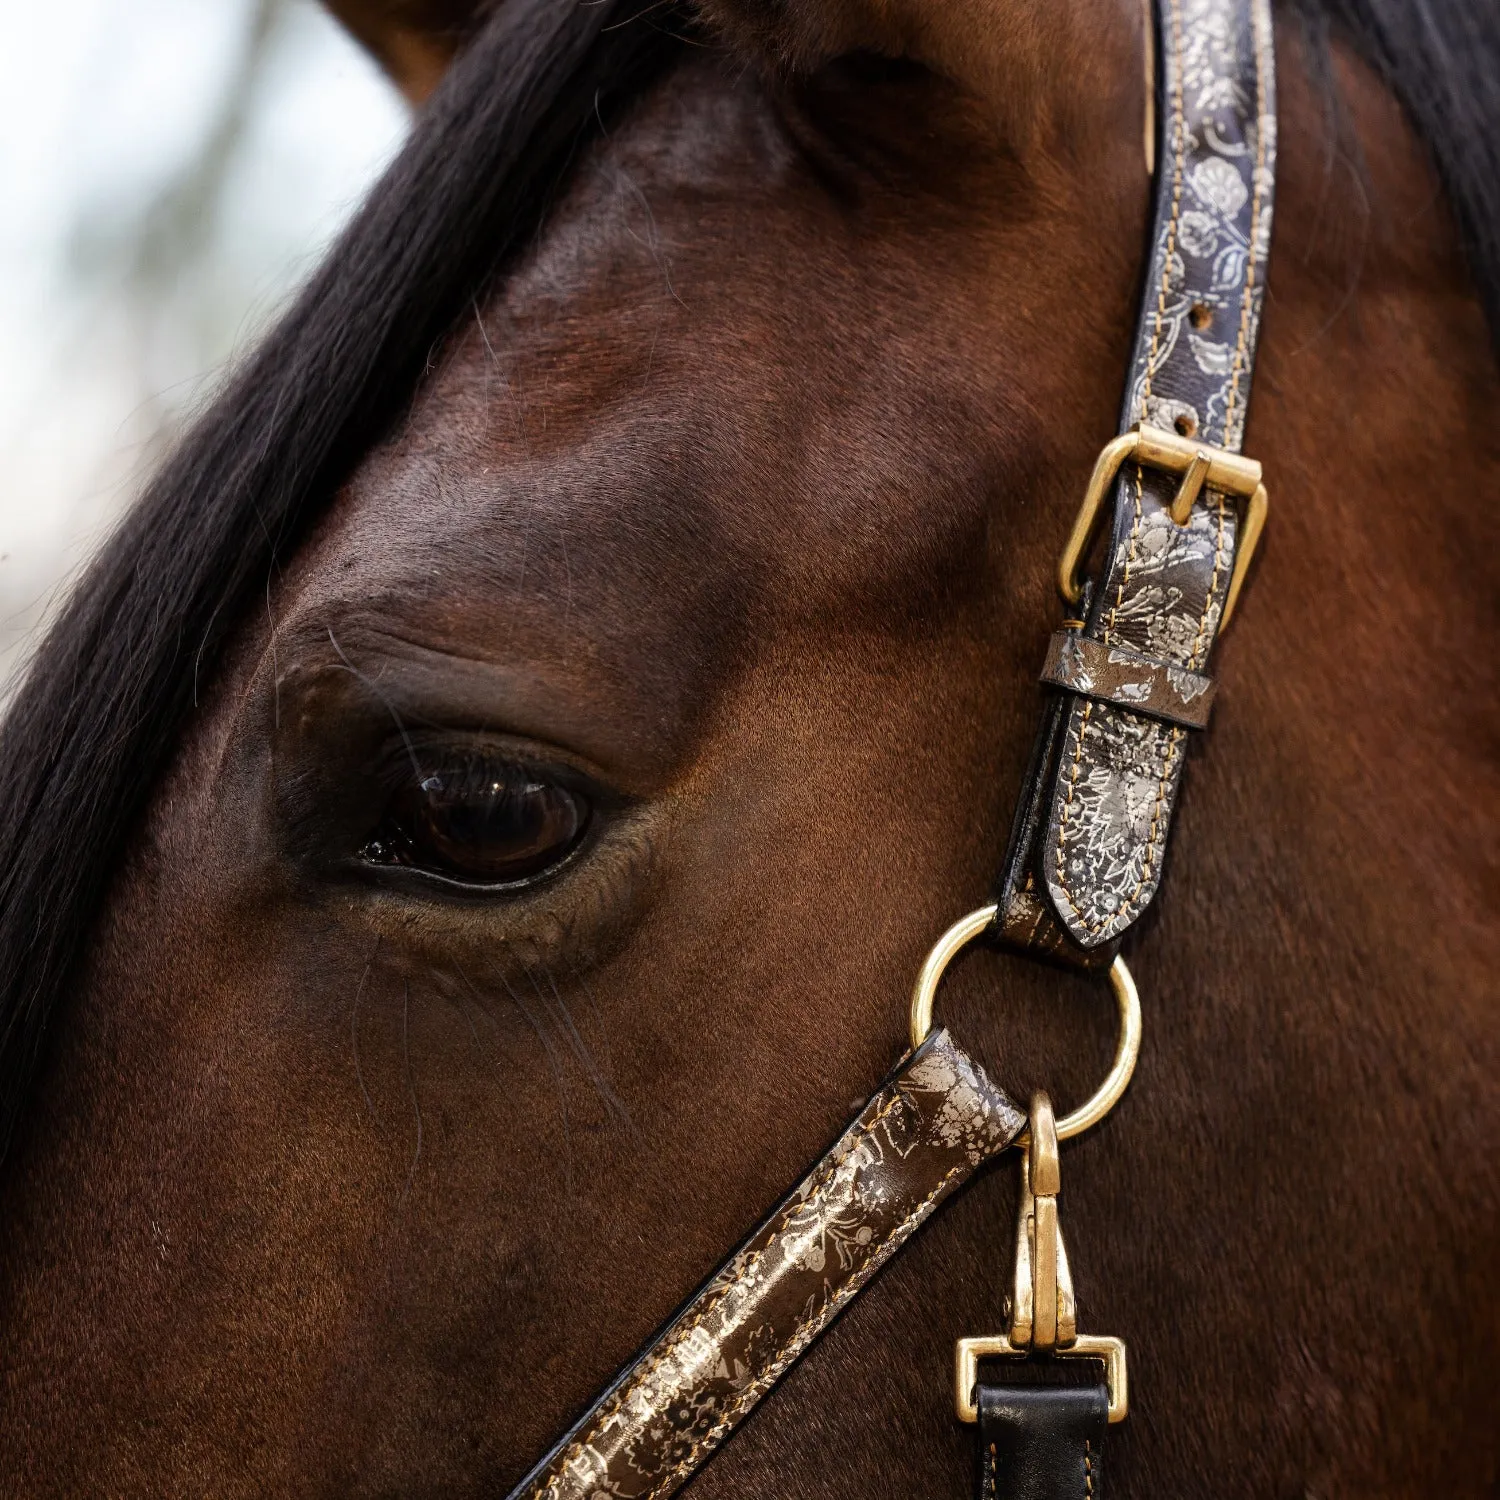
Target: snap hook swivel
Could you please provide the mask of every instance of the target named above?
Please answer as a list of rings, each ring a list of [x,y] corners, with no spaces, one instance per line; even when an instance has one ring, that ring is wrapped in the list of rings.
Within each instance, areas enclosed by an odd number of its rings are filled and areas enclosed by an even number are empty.
[[[976,1395],[979,1361],[984,1358],[1025,1358],[1037,1356],[1096,1359],[1104,1362],[1110,1424],[1123,1420],[1128,1410],[1126,1350],[1122,1339],[1078,1334],[1074,1287],[1057,1217],[1060,1170],[1057,1124],[1048,1094],[1038,1091],[1031,1100],[1028,1134],[1022,1148],[1022,1191],[1018,1216],[1015,1270],[1010,1305],[1010,1326],[1007,1334],[959,1339],[955,1349],[955,1410],[961,1422],[977,1422]]]
[[[1010,1343],[1019,1351],[1042,1354],[1065,1350],[1077,1340],[1076,1307],[1071,1276],[1058,1218],[1057,1196],[1060,1188],[1060,1166],[1055,1115],[1048,1094],[1038,1091],[1031,1100],[1029,1137],[1022,1150],[1022,1188],[1018,1218],[1016,1258],[1011,1302]]]

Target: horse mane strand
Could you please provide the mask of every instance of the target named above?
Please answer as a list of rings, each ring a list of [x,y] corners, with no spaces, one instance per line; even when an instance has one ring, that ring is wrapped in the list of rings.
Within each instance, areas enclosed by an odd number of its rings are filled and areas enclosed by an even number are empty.
[[[1484,0],[1286,0],[1316,41],[1325,47],[1330,28],[1346,36],[1402,103],[1419,137],[1425,142],[1454,213],[1496,352],[1500,356],[1500,10]]]

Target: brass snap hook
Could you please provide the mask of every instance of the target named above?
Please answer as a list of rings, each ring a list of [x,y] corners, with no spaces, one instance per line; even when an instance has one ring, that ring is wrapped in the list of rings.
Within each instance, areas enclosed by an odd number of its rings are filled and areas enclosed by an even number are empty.
[[[1142,1031],[1139,995],[1127,965],[1117,956],[1109,971],[1121,1021],[1114,1062],[1100,1089],[1082,1106],[1058,1122],[1048,1095],[1040,1091],[1032,1097],[1027,1130],[1022,1135],[1022,1191],[1018,1217],[1015,1265],[1007,1334],[959,1339],[955,1349],[955,1411],[962,1422],[978,1421],[976,1394],[979,1361],[984,1358],[1025,1358],[1037,1355],[1103,1360],[1108,1391],[1108,1421],[1123,1421],[1128,1409],[1126,1348],[1119,1338],[1078,1334],[1073,1283],[1057,1215],[1060,1175],[1059,1141],[1077,1135],[1105,1117],[1127,1087],[1138,1058]],[[967,914],[945,932],[924,961],[912,993],[910,1025],[912,1047],[919,1047],[931,1032],[936,991],[945,970],[960,950],[989,927],[998,911],[992,903]]]
[[[1015,1348],[1047,1354],[1072,1344],[1077,1336],[1076,1307],[1070,1271],[1058,1220],[1057,1197],[1060,1187],[1060,1164],[1056,1121],[1048,1094],[1034,1093],[1029,1112],[1029,1139],[1022,1149],[1022,1189],[1018,1219],[1016,1259],[1011,1305],[1010,1342]]]
[[[1060,1188],[1059,1131],[1048,1095],[1039,1091],[1031,1100],[1028,1137],[1022,1156],[1022,1191],[1018,1216],[1016,1257],[1008,1334],[959,1339],[955,1349],[955,1409],[960,1420],[969,1424],[978,1420],[976,1393],[981,1358],[1025,1358],[1038,1355],[1097,1359],[1104,1362],[1110,1424],[1123,1420],[1128,1410],[1126,1347],[1118,1337],[1079,1335],[1073,1286],[1057,1215],[1057,1199]]]

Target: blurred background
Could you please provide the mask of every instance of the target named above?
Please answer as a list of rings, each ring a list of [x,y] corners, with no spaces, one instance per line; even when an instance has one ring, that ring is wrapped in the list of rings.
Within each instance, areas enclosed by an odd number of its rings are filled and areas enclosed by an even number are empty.
[[[409,123],[406,107],[375,65],[312,0],[74,0],[57,11],[29,0],[0,0],[0,426],[0,697],[6,694],[34,630],[184,422],[212,391],[225,362],[255,338],[313,267],[320,253],[400,144]]]

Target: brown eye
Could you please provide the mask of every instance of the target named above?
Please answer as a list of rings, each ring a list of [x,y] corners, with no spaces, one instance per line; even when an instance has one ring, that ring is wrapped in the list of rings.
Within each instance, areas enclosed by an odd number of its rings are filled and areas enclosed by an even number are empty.
[[[504,884],[531,878],[558,863],[576,848],[588,825],[590,807],[582,795],[521,768],[474,757],[448,767],[425,768],[394,794],[379,832],[361,854],[368,862],[412,867],[469,884]]]

